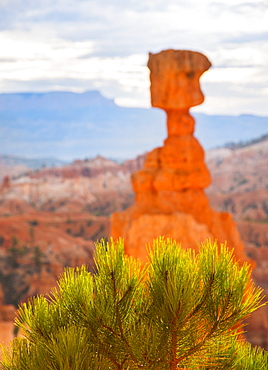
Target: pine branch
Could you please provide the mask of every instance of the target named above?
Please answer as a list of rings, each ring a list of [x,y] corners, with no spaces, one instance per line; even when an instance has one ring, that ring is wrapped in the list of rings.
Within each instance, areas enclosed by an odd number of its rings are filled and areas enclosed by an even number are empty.
[[[229,370],[266,370],[268,366],[268,356],[266,352],[239,341],[239,336],[243,328],[242,320],[261,305],[262,293],[250,280],[249,270],[247,266],[240,266],[234,261],[232,253],[225,248],[209,241],[203,245],[198,255],[188,250],[182,249],[175,241],[160,238],[155,242],[146,274],[141,269],[139,263],[124,255],[122,240],[101,243],[97,246],[96,259],[97,273],[93,277],[85,268],[67,269],[60,279],[58,291],[53,290],[48,300],[42,296],[34,298],[27,304],[21,304],[16,324],[26,332],[25,338],[19,338],[12,343],[10,352],[3,350],[3,356],[0,364],[0,370],[53,370],[57,369],[72,370],[104,370],[108,369],[123,370],[145,369],[150,370],[206,369]],[[242,323],[238,328],[233,326]]]
[[[120,303],[125,296],[128,290],[125,293],[122,298],[118,301],[117,300],[117,292],[115,276],[114,272],[112,270],[111,275],[112,289],[113,293],[115,308],[116,317],[118,326],[119,327],[120,335],[128,350],[130,358],[131,358],[134,363],[139,367],[143,367],[144,366],[140,365],[138,360],[135,356],[130,345],[127,340],[124,333],[122,321],[120,313],[120,308],[119,310]]]
[[[215,323],[209,333],[205,334],[203,339],[199,343],[195,345],[187,351],[184,355],[179,357],[176,361],[176,365],[183,361],[189,357],[193,355],[204,346],[207,341],[212,337],[216,330],[219,324],[220,323],[216,322]],[[176,369],[175,367],[174,369]]]
[[[176,370],[177,368],[178,361],[177,356],[177,347],[178,337],[177,322],[180,314],[181,306],[179,302],[178,308],[176,314],[173,319],[171,323],[171,329],[170,327],[171,335],[171,359],[169,365],[170,370]]]
[[[203,306],[207,300],[208,297],[211,292],[211,289],[213,284],[215,280],[215,275],[213,271],[210,275],[210,277],[208,285],[207,285],[200,301],[195,307],[192,312],[191,311],[186,320],[186,321],[190,320],[193,316],[197,314]]]
[[[116,337],[119,338],[121,338],[121,335],[115,331],[109,326],[106,325],[102,323],[100,324],[102,328],[106,329],[112,334]]]

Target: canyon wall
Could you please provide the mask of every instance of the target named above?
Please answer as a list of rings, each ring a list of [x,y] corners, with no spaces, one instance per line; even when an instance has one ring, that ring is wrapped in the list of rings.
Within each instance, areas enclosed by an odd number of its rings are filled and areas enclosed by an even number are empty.
[[[25,301],[29,296],[47,292],[56,282],[57,275],[63,271],[64,266],[73,266],[83,263],[92,266],[92,251],[95,240],[109,236],[109,215],[116,210],[121,210],[133,204],[134,195],[131,189],[130,174],[143,169],[145,155],[121,164],[99,157],[91,160],[77,161],[67,166],[55,168],[43,168],[38,171],[31,171],[3,181],[0,193],[0,262],[1,266],[0,303],[5,311],[8,304],[8,313],[0,314],[0,341],[11,339],[14,328],[12,321],[16,305],[21,301]],[[237,224],[247,253],[256,263],[253,274],[256,284],[262,286],[268,295],[267,250],[268,246],[267,230],[268,210],[268,175],[266,170],[268,155],[268,137],[242,147],[232,148],[220,148],[206,152],[206,163],[212,175],[211,185],[205,190],[211,205],[218,212],[227,211],[231,213]],[[249,332],[247,338],[254,343],[268,348],[268,319],[267,308],[257,311],[247,328]],[[182,218],[177,212],[177,224],[181,231],[183,245],[186,245],[183,230],[189,228],[195,229],[196,224],[191,217]],[[196,235],[201,234],[204,227],[196,229]],[[166,229],[170,228],[170,223],[167,218]],[[191,242],[195,245],[195,239]]]

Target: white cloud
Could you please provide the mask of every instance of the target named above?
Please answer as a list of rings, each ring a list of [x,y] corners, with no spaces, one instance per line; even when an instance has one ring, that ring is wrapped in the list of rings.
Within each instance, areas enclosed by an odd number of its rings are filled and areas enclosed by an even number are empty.
[[[1,47],[0,92],[29,90],[33,88],[47,90],[64,88],[73,91],[79,91],[97,88],[105,95],[116,100],[118,104],[133,106],[147,106],[149,102],[149,83],[146,65],[148,51],[155,52],[168,48],[187,49],[204,52],[215,66],[202,77],[202,83],[207,94],[207,103],[198,109],[216,112],[225,107],[227,113],[243,113],[245,108],[255,114],[259,108],[268,115],[268,107],[263,102],[268,100],[267,90],[268,78],[267,68],[268,60],[268,5],[267,0],[248,2],[241,0],[225,0],[224,2],[208,0],[187,0],[181,1],[149,0],[145,2],[140,0],[112,0],[108,2],[104,0],[44,0],[40,2],[33,0],[0,0],[0,9],[3,20],[0,36]],[[228,84],[229,88],[223,91],[222,101],[218,96],[220,86]],[[227,97],[232,99],[231,104],[226,101]],[[246,94],[242,91],[247,88]]]

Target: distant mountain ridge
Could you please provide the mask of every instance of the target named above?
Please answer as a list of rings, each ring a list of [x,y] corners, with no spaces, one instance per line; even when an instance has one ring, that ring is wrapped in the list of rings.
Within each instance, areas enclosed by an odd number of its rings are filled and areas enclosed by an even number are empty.
[[[39,158],[51,156],[69,161],[78,158],[94,157],[99,154],[107,157],[121,160],[131,158],[161,145],[166,136],[165,113],[158,109],[134,108],[119,107],[110,99],[105,98],[97,91],[89,91],[84,93],[61,92],[0,94],[0,153],[4,154]],[[211,116],[201,113],[192,113],[196,119],[196,135],[205,149],[222,146],[228,142],[247,141],[268,133],[268,117],[261,117],[249,115],[233,116]]]
[[[33,93],[27,92],[23,93],[6,93],[0,94],[0,111],[9,111],[14,108],[15,104],[19,110],[34,110],[38,109],[43,110],[58,110],[67,109],[71,107],[77,108],[81,108],[86,107],[90,105],[115,106],[113,99],[108,99],[102,96],[100,92],[96,91],[89,91],[82,94],[64,91],[61,92],[55,91],[54,92],[38,93]]]
[[[1,155],[0,153],[0,165],[5,165],[3,166],[10,167],[20,165],[26,166],[27,167],[31,169],[38,169],[42,167],[49,167],[62,166],[66,164],[67,164],[67,162],[53,157],[35,158],[27,158],[22,156],[6,155]]]

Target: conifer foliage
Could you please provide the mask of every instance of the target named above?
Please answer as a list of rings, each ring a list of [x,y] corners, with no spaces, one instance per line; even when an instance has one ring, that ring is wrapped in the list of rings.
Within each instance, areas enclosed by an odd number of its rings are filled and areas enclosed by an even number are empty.
[[[243,329],[242,320],[261,305],[262,290],[254,286],[250,276],[250,267],[245,264],[241,266],[234,260],[232,252],[224,245],[209,240],[201,245],[197,254],[192,249],[184,249],[171,239],[157,238],[149,250],[149,259],[146,266],[142,266],[140,262],[124,254],[124,244],[122,240],[97,243],[95,256],[96,274],[89,273],[85,266],[78,268],[67,268],[59,280],[58,287],[53,289],[48,297],[39,296],[21,305],[16,320],[17,326],[23,331],[25,336],[14,340],[10,349],[3,352],[2,369],[11,370],[98,370],[167,369],[208,370],[213,369],[260,370],[268,368],[268,357],[266,352],[259,348],[253,348],[240,337]]]

